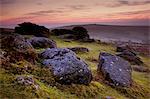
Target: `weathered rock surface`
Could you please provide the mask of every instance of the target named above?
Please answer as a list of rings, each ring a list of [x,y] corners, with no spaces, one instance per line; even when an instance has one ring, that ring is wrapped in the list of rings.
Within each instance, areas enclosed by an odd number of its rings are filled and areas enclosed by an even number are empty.
[[[72,51],[68,49],[64,48],[49,48],[47,49],[43,52],[42,52],[40,56],[42,57],[40,58],[44,58],[43,65],[47,66],[52,70],[55,77],[56,77],[56,81],[57,81],[62,84],[69,84],[73,83],[80,84],[88,84],[90,83],[92,79],[92,75],[90,70],[88,69],[88,65],[82,60],[76,56],[76,54]]]
[[[114,86],[129,87],[132,83],[131,71],[132,71],[130,64],[125,60],[115,55],[112,55],[108,53],[100,53],[99,60],[98,71],[101,71],[104,77],[109,83],[109,84]]]
[[[31,43],[34,48],[56,48],[57,46],[56,47],[56,42],[52,40],[45,37],[34,37],[30,39],[29,40],[30,44]]]
[[[89,49],[84,47],[74,47],[70,48],[67,49],[69,49],[76,53],[81,52],[86,53],[84,52],[89,52]]]
[[[5,34],[0,36],[1,42],[1,48],[4,49],[2,50],[7,52],[7,56],[9,55],[11,57],[10,60],[12,62],[19,61],[25,59],[30,62],[34,62],[36,58],[36,53],[34,49],[30,43],[30,42],[27,41],[23,36],[16,34]]]
[[[131,51],[127,50],[124,50],[124,51],[116,55],[119,56],[130,62],[131,64],[135,64],[139,65],[143,64],[142,60],[135,54]]]

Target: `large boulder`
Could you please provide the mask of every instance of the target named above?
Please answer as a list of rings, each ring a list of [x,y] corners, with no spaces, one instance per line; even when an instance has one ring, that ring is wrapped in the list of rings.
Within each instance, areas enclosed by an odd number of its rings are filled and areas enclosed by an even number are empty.
[[[69,49],[76,53],[80,52],[84,53],[89,52],[89,49],[84,47],[73,47],[71,48],[67,48]]]
[[[7,52],[7,55],[5,55],[10,57],[10,61],[13,62],[20,61],[24,59],[25,59],[30,62],[33,62],[34,64],[37,55],[36,54],[35,50],[34,49],[30,43],[31,42],[28,42],[25,38],[18,34],[5,34],[0,36],[1,42],[1,47],[3,51]]]
[[[142,65],[143,63],[143,62],[136,54],[131,51],[127,50],[125,50],[122,52],[117,54],[117,56],[119,56],[130,62],[131,64]]]
[[[129,87],[132,83],[131,72],[132,70],[130,64],[125,60],[115,55],[112,55],[108,53],[100,53],[99,59],[98,70],[98,71],[102,72],[103,75],[105,79],[106,80],[110,83],[109,84],[114,86]]]
[[[88,65],[82,60],[76,56],[76,54],[72,51],[68,49],[64,48],[49,48],[47,49],[43,52],[40,54],[41,59],[42,58],[44,58],[43,65],[47,66],[48,67],[52,70],[54,75],[56,79],[56,81],[57,81],[62,84],[69,84],[73,83],[80,84],[88,84],[90,83],[92,79],[92,75],[90,70],[88,69]]]
[[[56,48],[57,46],[56,47],[56,42],[45,37],[34,37],[30,39],[29,40],[29,41],[32,45],[34,48]]]

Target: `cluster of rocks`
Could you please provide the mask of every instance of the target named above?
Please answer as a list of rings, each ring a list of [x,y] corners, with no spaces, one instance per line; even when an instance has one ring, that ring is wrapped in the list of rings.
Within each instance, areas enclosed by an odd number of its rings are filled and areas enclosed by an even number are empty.
[[[3,64],[7,62],[8,61],[13,62],[17,61],[24,60],[24,59],[32,63],[34,63],[38,57],[39,58],[43,61],[41,63],[50,70],[53,74],[56,81],[62,84],[69,84],[73,83],[78,84],[83,84],[88,85],[92,80],[92,75],[91,71],[86,63],[76,55],[76,53],[81,52],[89,52],[89,49],[83,47],[65,48],[57,48],[57,46],[56,42],[48,38],[44,37],[34,37],[27,39],[26,39],[22,36],[18,34],[9,34],[5,35],[1,35],[1,48],[2,48],[0,57],[2,60],[1,64]],[[97,69],[97,70],[101,72],[106,81],[108,81],[110,85],[116,86],[127,87],[131,86],[132,84],[132,74],[131,76],[132,71],[131,66],[129,62],[139,65],[143,64],[143,63],[139,57],[132,51],[124,47],[117,47],[117,52],[120,52],[116,55],[112,55],[108,53],[100,53],[98,61],[99,63]],[[16,79],[19,83],[26,84],[30,84],[35,83],[31,80],[33,79],[20,77]],[[36,51],[34,50],[37,48],[46,48],[45,50],[37,55]]]
[[[1,40],[2,48],[0,57],[2,58],[1,64],[5,64],[6,65],[8,61],[14,63],[22,60],[26,60],[32,63],[34,63],[38,57],[38,56],[34,48],[49,48],[42,52],[39,58],[43,58],[45,60],[41,63],[44,63],[42,64],[49,67],[52,69],[50,69],[53,73],[57,81],[63,84],[69,84],[73,83],[82,84],[88,84],[91,82],[92,78],[92,74],[86,63],[78,57],[76,55],[74,52],[66,48],[66,49],[57,48],[56,44],[54,41],[44,37],[34,37],[29,39],[25,39],[22,35],[17,34],[13,33],[15,34],[7,34],[1,35]],[[7,57],[9,57],[10,60],[6,61]],[[22,80],[20,81],[24,81],[26,80]]]

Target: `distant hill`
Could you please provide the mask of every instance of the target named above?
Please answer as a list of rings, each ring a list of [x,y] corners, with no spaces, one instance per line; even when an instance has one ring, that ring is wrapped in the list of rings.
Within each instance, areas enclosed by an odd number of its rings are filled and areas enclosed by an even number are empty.
[[[57,28],[71,29],[76,26],[82,26],[88,30],[90,37],[95,39],[99,39],[103,41],[129,41],[141,43],[148,43],[150,36],[150,29],[149,31],[150,27],[148,26],[126,26],[110,25],[106,25],[92,24],[88,24],[86,25],[73,25],[69,26],[59,27]]]
[[[8,28],[0,28],[0,33],[9,33],[14,32],[14,29]]]

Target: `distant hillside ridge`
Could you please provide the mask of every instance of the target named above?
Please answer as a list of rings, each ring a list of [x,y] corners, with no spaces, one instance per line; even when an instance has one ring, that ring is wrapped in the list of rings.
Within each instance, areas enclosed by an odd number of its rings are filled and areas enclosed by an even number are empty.
[[[109,25],[93,24],[87,24],[83,25],[74,25],[59,27],[56,28],[61,29],[71,29],[76,26],[81,26],[87,29],[89,34],[91,38],[103,40],[101,41],[123,41],[128,42],[128,41],[140,43],[147,43],[149,42],[150,34],[150,26],[125,26],[113,25]]]

